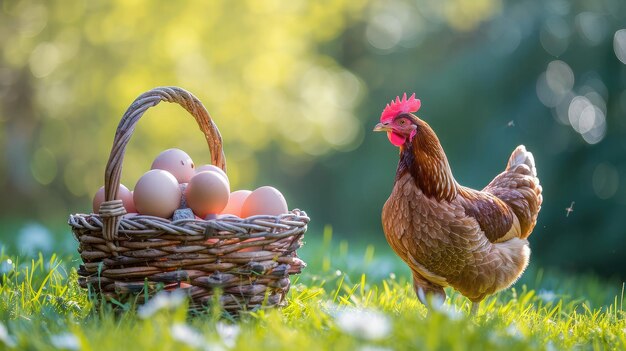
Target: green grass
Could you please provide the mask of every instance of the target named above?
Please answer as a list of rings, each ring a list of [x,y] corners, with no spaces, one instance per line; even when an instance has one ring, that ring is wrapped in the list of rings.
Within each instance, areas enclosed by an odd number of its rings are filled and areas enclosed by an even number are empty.
[[[373,246],[349,250],[346,242],[333,243],[327,230],[317,245],[307,245],[301,254],[310,264],[305,273],[295,279],[288,296],[289,304],[280,310],[262,310],[244,315],[239,321],[232,321],[215,313],[193,318],[187,315],[185,303],[158,311],[149,317],[141,318],[133,310],[117,314],[104,307],[95,307],[81,288],[77,285],[75,267],[79,264],[76,256],[24,259],[0,255],[1,284],[0,289],[0,350],[9,348],[43,350],[66,348],[86,350],[255,350],[420,350],[545,349],[549,350],[596,349],[626,349],[626,314],[623,308],[623,292],[620,283],[606,283],[592,277],[570,277],[541,271],[527,272],[524,279],[513,288],[484,300],[476,317],[470,317],[468,300],[448,289],[449,298],[441,310],[427,312],[415,297],[405,268],[387,254],[374,252]]]

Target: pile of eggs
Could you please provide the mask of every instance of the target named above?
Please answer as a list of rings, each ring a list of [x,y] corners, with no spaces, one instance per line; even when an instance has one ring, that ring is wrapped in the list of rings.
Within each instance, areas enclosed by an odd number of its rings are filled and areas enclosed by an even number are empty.
[[[122,201],[124,207],[129,214],[135,213],[166,218],[172,218],[176,210],[189,208],[198,219],[213,219],[220,215],[232,215],[242,218],[258,215],[278,215],[288,213],[288,208],[284,196],[276,189],[270,186],[263,186],[253,191],[245,190],[238,190],[231,193],[229,179],[223,170],[213,165],[206,165],[196,168],[191,158],[183,151],[179,149],[168,149],[159,154],[153,162],[150,170],[143,175],[137,182],[133,192],[120,183],[117,199]],[[93,198],[93,212],[98,213],[101,204],[104,200],[104,187],[101,187]]]

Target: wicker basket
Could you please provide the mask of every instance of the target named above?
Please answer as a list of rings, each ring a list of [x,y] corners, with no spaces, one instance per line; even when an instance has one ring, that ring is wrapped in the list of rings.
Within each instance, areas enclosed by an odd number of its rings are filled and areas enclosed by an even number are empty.
[[[297,255],[296,250],[302,246],[302,236],[306,231],[309,220],[306,213],[297,209],[281,216],[256,216],[243,219],[233,216],[210,220],[185,219],[174,221],[158,217],[139,215],[126,217],[121,200],[113,200],[117,195],[125,150],[136,124],[147,109],[163,101],[178,103],[194,116],[208,143],[213,164],[225,170],[226,166],[220,133],[202,103],[190,93],[178,87],[159,87],[140,95],[126,111],[117,129],[105,173],[105,197],[98,214],[75,214],[69,216],[69,224],[79,244],[78,250],[83,262],[78,271],[80,285],[111,301],[119,303],[136,302],[140,304],[160,290],[183,290],[190,298],[190,309],[202,310],[218,299],[224,310],[233,313],[265,307],[283,305],[290,286],[289,275],[300,273],[305,264]]]

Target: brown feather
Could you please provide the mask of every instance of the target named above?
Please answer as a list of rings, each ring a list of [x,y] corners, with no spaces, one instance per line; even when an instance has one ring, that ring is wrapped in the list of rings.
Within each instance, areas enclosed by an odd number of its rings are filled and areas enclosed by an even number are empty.
[[[418,188],[421,189],[426,196],[449,201],[453,199],[457,196],[457,187],[446,156],[437,136],[428,124],[415,116],[409,114],[410,118],[417,124],[417,135],[409,145],[406,144],[400,148],[401,156],[396,176],[396,181],[406,173],[411,174]]]
[[[532,155],[518,148],[513,154],[506,170],[494,179],[482,192],[460,186],[454,179],[445,154],[434,132],[425,122],[411,115],[418,127],[416,137],[401,148],[401,153],[393,191],[383,208],[382,219],[385,236],[390,245],[413,272],[416,292],[441,294],[443,286],[452,286],[473,301],[479,301],[486,296],[509,286],[519,277],[527,265],[530,252],[526,238],[534,227],[542,200],[541,190],[532,159]]]
[[[475,218],[481,229],[491,242],[496,242],[505,236],[511,229],[514,222],[513,213],[508,205],[495,195],[489,193],[481,192],[465,187],[461,187],[460,195],[458,200],[465,210],[465,215]]]

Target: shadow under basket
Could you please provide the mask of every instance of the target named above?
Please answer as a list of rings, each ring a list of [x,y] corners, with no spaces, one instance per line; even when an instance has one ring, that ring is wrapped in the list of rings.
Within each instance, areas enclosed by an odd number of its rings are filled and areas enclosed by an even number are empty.
[[[125,148],[137,122],[146,110],[162,101],[178,103],[194,116],[206,138],[211,154],[211,163],[226,170],[220,134],[203,105],[190,93],[178,87],[160,87],[140,95],[123,116],[116,133],[112,150],[105,172],[105,199],[98,214],[75,214],[69,216],[69,224],[79,244],[78,249],[83,262],[78,271],[80,285],[108,301],[119,303],[136,303],[141,304],[161,290],[184,291],[190,300],[190,311],[203,311],[218,299],[222,308],[232,314],[267,307],[284,305],[286,295],[290,287],[289,275],[300,273],[306,264],[298,258],[296,250],[302,246],[302,239],[310,219],[304,211],[294,210],[279,216],[255,216],[243,219],[233,216],[221,216],[213,220],[190,219],[175,220],[143,215],[127,215],[120,199],[116,200]]]

